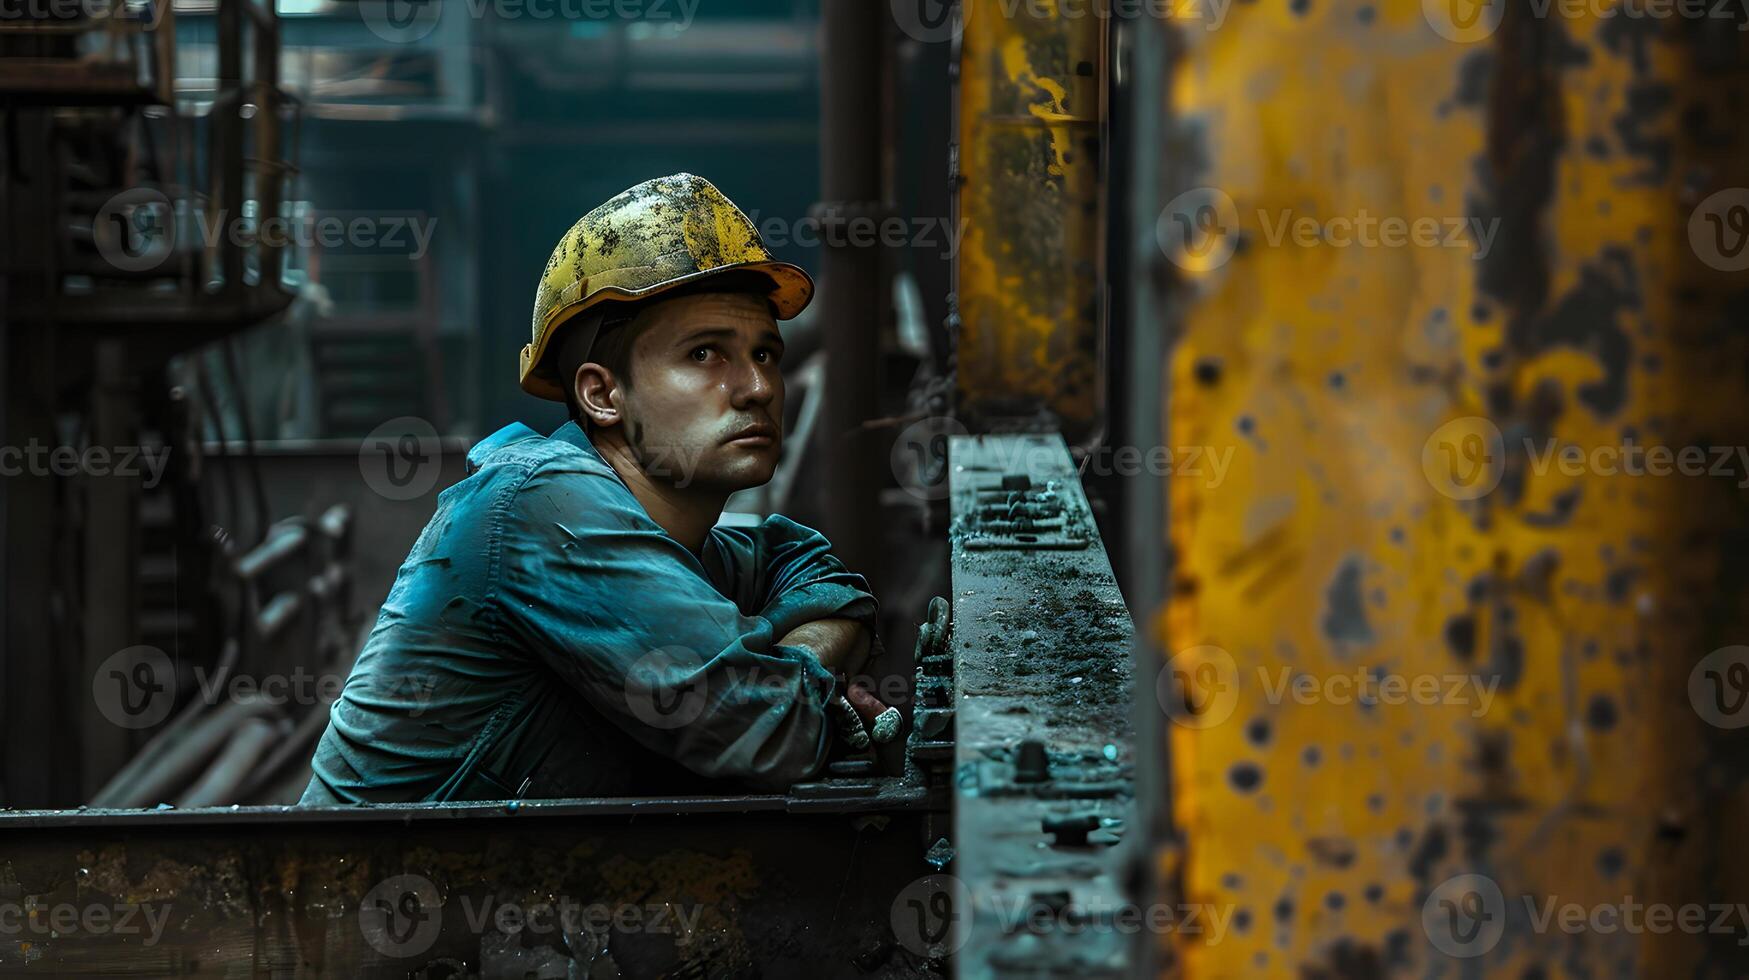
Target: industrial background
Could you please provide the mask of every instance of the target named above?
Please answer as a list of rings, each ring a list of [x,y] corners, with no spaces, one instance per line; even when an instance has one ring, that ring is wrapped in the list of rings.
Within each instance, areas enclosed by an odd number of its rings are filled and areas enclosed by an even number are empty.
[[[0,20],[0,975],[784,977],[1738,977],[1749,968],[1749,774],[1749,16],[1744,3],[1690,0],[13,0]],[[632,183],[679,170],[705,175],[748,212],[774,252],[817,277],[819,298],[786,333],[789,437],[777,479],[731,500],[729,522],[778,511],[821,529],[875,588],[908,738],[876,758],[846,758],[785,794],[298,809],[315,738],[402,559],[475,440],[516,419],[550,432],[564,415],[514,384],[533,288],[551,244],[579,215]],[[623,921],[533,929],[491,913],[565,903],[678,914],[684,930]]]

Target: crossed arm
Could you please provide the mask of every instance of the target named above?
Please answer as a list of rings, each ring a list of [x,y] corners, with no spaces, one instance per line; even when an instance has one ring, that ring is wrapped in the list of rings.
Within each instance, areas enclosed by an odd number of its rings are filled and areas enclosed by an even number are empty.
[[[791,630],[778,640],[779,646],[799,646],[808,650],[827,669],[837,675],[846,676],[853,675],[861,671],[866,662],[870,646],[868,633],[861,624],[853,620],[841,618],[828,618],[805,623]]]
[[[844,701],[856,715],[854,719],[839,715],[839,731],[854,748],[865,748],[870,741],[861,732],[872,733],[873,740],[885,742],[895,736],[899,730],[896,722],[884,729],[875,722],[888,709],[857,676],[863,672],[871,647],[868,631],[853,620],[833,618],[807,623],[789,632],[779,641],[780,645],[796,645],[809,650],[825,667],[836,675],[849,678],[845,684]]]
[[[531,476],[507,515],[502,547],[499,604],[508,628],[604,716],[641,743],[705,776],[738,778],[758,786],[785,787],[816,772],[825,759],[833,729],[829,705],[841,690],[835,675],[850,676],[863,669],[878,611],[864,579],[844,568],[818,533],[777,516],[755,529],[715,529],[702,554],[694,555],[655,525],[622,484],[590,472],[541,470]],[[640,697],[681,707],[655,724]]]

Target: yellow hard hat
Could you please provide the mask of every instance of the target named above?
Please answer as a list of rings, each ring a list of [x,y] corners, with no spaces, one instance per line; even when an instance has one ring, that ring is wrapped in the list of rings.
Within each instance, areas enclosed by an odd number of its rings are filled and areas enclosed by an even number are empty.
[[[537,291],[532,318],[532,340],[520,353],[520,383],[525,392],[559,402],[565,399],[549,355],[558,351],[553,339],[580,314],[604,303],[642,300],[728,272],[745,271],[761,273],[772,282],[768,297],[778,319],[787,320],[798,314],[812,298],[813,282],[804,269],[775,259],[763,243],[750,219],[710,182],[685,172],[638,183],[585,214],[563,235],[550,255]]]

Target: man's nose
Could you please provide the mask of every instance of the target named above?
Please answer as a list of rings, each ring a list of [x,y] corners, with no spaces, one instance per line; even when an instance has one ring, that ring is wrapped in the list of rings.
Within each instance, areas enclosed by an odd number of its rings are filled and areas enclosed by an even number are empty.
[[[731,395],[732,404],[737,408],[765,405],[772,401],[782,382],[775,365],[763,365],[749,360],[732,382]]]

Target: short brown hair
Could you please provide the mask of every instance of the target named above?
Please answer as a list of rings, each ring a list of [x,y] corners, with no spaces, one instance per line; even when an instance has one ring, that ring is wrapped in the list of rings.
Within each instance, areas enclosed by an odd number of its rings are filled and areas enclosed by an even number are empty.
[[[636,331],[632,329],[632,321],[645,309],[665,300],[696,293],[715,292],[751,293],[768,296],[775,286],[771,279],[762,273],[740,270],[724,273],[666,291],[655,297],[639,302],[612,302],[584,313],[559,341],[557,362],[559,374],[558,381],[571,419],[585,422],[575,396],[575,373],[585,363],[597,363],[608,369],[619,383],[628,389],[632,386],[631,354]],[[583,338],[589,334],[590,317],[600,321],[592,344],[585,345]]]
[[[607,368],[621,385],[629,388],[632,384],[630,367],[633,330],[631,326],[639,308],[634,304],[614,304],[603,311],[587,311],[561,341],[558,353],[559,382],[571,420],[582,421],[581,407],[575,396],[576,371],[585,363],[597,363]],[[591,320],[599,320],[599,327],[593,330],[588,329]],[[592,334],[593,342],[586,345],[584,338]]]

